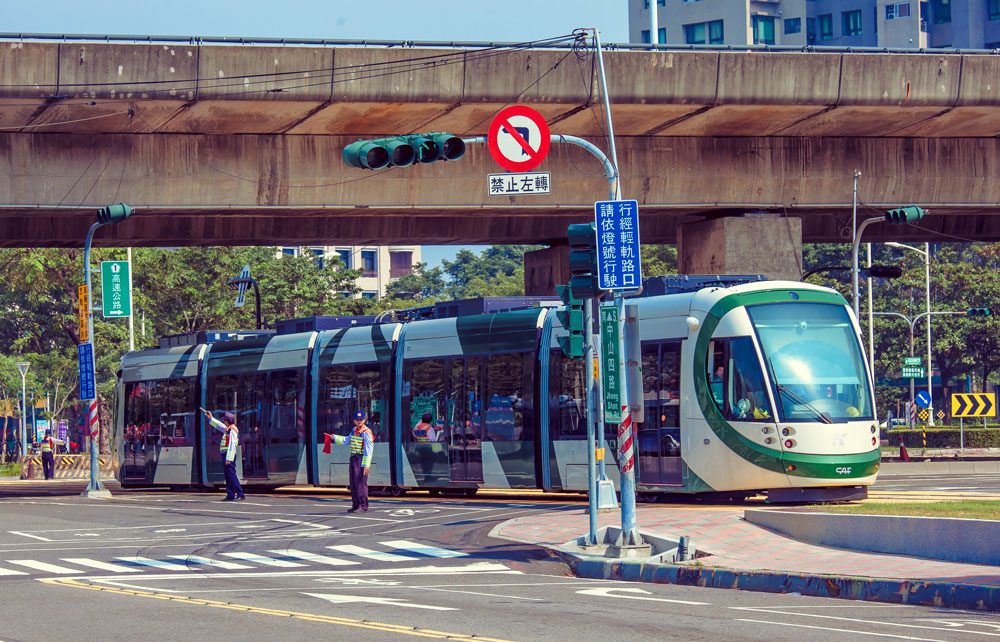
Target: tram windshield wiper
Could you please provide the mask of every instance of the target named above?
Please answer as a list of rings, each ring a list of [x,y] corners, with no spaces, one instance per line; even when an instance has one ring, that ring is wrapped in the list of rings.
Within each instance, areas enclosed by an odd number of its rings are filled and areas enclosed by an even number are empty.
[[[819,421],[826,424],[833,424],[832,419],[826,414],[820,411],[813,406],[806,400],[792,389],[783,384],[777,383],[777,387],[779,394],[783,394],[796,403],[812,412]]]

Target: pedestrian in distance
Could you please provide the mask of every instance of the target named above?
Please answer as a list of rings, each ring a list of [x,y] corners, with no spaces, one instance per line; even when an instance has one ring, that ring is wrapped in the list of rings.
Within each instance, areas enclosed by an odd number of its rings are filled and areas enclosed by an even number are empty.
[[[364,411],[356,411],[353,417],[354,429],[349,436],[344,436],[326,433],[327,437],[339,445],[348,445],[350,450],[350,486],[352,501],[352,508],[347,511],[351,513],[359,511],[368,512],[368,477],[373,449],[374,440],[372,431],[366,426],[366,415]]]
[[[44,438],[40,441],[39,446],[41,452],[44,477],[47,480],[54,478],[54,451],[56,445],[62,445],[66,443],[64,440],[53,438],[51,434],[51,430],[46,430]]]
[[[226,496],[223,501],[245,500],[245,495],[237,475],[235,465],[235,459],[239,442],[239,432],[235,422],[235,415],[230,412],[225,412],[222,422],[215,418],[210,411],[200,407],[206,418],[215,429],[223,433],[220,443],[220,451],[225,461],[224,470],[226,485]]]

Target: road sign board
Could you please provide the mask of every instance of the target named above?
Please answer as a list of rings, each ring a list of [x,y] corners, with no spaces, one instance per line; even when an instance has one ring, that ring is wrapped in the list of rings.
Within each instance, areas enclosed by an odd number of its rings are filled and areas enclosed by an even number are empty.
[[[597,256],[599,284],[600,289],[611,290],[634,289],[641,285],[641,271],[638,208],[637,200],[624,200],[622,201],[600,201],[595,204],[595,215],[597,230]]]
[[[905,357],[903,365],[908,366],[922,366],[922,357]]]
[[[500,166],[511,172],[527,172],[538,166],[545,159],[551,143],[549,127],[542,116],[536,111],[526,106],[516,105],[501,110],[493,120],[488,131],[487,142],[490,153]]]
[[[488,174],[488,195],[493,196],[536,195],[551,194],[550,172],[530,172],[523,173]]]
[[[79,341],[84,342],[89,339],[89,312],[88,307],[89,305],[88,290],[87,284],[78,286],[78,306],[79,328]]]
[[[622,419],[622,403],[621,386],[625,373],[619,371],[620,358],[619,339],[618,308],[614,306],[600,306],[601,349],[601,364],[604,402],[604,422],[609,423],[620,423]]]
[[[96,387],[93,352],[93,344],[89,343],[80,343],[78,347],[79,381],[80,400],[87,401],[96,399]]]
[[[952,417],[997,417],[996,398],[994,393],[953,393],[951,397],[951,413]]]
[[[248,281],[250,274],[249,265],[245,265],[242,269],[238,278],[242,280],[238,285],[238,294],[235,300],[234,307],[242,307],[245,302],[245,295],[248,285]]]
[[[926,408],[930,406],[931,401],[931,397],[927,391],[919,391],[915,397],[915,401],[918,406],[922,408]]]
[[[925,377],[925,368],[921,366],[902,366],[902,378],[921,378]]]
[[[925,408],[921,408],[918,412],[918,416],[922,421],[926,421],[927,420],[929,415],[929,411]]]
[[[131,316],[131,281],[128,261],[102,261],[101,267],[103,317],[108,318],[123,318]]]

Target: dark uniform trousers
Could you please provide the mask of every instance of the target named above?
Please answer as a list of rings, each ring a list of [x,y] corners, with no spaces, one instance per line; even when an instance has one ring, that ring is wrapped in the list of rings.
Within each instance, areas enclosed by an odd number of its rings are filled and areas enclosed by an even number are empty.
[[[352,508],[367,511],[368,507],[368,488],[367,477],[364,473],[361,465],[362,455],[353,453],[350,457],[350,486],[352,501]]]
[[[240,484],[236,471],[235,462],[224,463],[224,469],[226,484],[227,498],[244,498],[244,492]]]
[[[51,451],[42,452],[42,462],[45,480],[53,479],[54,475],[54,456]]]

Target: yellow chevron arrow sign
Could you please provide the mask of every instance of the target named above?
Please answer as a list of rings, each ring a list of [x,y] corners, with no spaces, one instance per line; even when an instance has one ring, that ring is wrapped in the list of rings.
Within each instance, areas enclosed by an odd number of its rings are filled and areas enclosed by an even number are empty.
[[[997,415],[995,394],[991,393],[953,393],[951,396],[951,417],[996,417]]]

